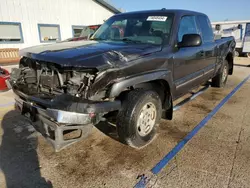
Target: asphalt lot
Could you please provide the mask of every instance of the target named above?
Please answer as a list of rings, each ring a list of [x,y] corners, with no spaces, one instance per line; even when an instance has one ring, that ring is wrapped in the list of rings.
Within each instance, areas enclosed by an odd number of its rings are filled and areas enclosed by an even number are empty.
[[[237,58],[234,75],[229,77],[227,85],[224,89],[210,88],[205,92],[192,101],[188,103],[174,113],[174,119],[170,121],[161,121],[157,138],[148,146],[140,150],[135,150],[116,141],[115,127],[104,123],[93,129],[93,133],[86,139],[58,153],[54,152],[52,148],[34,129],[28,120],[13,110],[13,95],[11,91],[0,94],[0,187],[26,187],[30,188],[39,187],[105,187],[118,188],[133,187],[138,181],[137,177],[144,174],[151,177],[151,181],[146,186],[151,187],[205,187],[216,187],[220,188],[235,187],[250,187],[250,149],[249,145],[250,137],[250,79],[245,83],[234,96],[230,99],[184,147],[167,165],[158,175],[151,175],[150,170],[167,154],[213,110],[220,102],[227,95],[243,80],[250,74],[250,59],[242,58]]]

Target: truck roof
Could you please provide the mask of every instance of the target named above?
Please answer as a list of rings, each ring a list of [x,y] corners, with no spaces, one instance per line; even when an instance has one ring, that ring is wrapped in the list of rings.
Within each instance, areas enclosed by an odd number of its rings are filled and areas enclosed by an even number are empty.
[[[156,13],[156,14],[165,12],[166,13],[173,13],[178,16],[189,15],[189,14],[194,15],[203,15],[207,16],[204,14],[199,12],[187,10],[177,9],[168,9],[162,8],[164,9],[153,10],[149,10],[137,11],[127,12],[119,14],[116,15],[124,15],[141,14],[145,14],[152,13],[152,14]]]

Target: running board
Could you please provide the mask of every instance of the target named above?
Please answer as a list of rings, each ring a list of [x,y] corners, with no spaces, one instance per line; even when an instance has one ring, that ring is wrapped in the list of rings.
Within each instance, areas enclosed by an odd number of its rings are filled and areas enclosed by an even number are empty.
[[[191,92],[192,95],[189,97],[185,99],[179,103],[177,104],[173,107],[173,111],[175,111],[181,108],[182,106],[188,102],[192,101],[194,99],[198,96],[206,91],[209,87],[209,85],[205,85],[205,86],[196,92]]]

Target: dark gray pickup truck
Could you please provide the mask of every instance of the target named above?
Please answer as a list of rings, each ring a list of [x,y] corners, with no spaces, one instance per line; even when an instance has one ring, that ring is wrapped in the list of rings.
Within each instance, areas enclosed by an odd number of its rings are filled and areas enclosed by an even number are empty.
[[[208,17],[201,13],[183,10],[169,10],[164,9],[158,10],[124,13],[116,15],[107,20],[88,41],[67,42],[31,47],[21,51],[20,67],[12,71],[9,83],[16,95],[16,108],[20,110],[22,114],[30,118],[33,122],[35,128],[47,138],[57,151],[87,136],[91,131],[92,127],[102,121],[113,121],[117,128],[118,135],[121,142],[136,148],[143,147],[155,137],[158,121],[162,118],[171,120],[173,115],[173,101],[179,98],[211,80],[211,85],[215,87],[223,87],[227,81],[227,77],[233,73],[235,41],[232,37],[214,40],[213,32]],[[71,134],[73,130],[80,134]]]

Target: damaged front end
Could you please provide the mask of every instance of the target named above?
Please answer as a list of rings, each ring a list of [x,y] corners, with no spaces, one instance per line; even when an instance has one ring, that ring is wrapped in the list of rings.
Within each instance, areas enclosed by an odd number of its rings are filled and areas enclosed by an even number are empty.
[[[97,69],[61,67],[60,65],[48,62],[32,60],[34,59],[23,57],[20,62],[20,68],[13,69],[11,75],[10,84],[16,96],[16,108],[20,110],[22,114],[28,117],[32,120],[34,126],[54,147],[56,151],[60,150],[71,144],[76,142],[86,137],[90,133],[93,126],[99,122],[106,113],[117,110],[121,107],[120,101],[110,101],[105,98],[105,95],[99,95],[99,98],[93,97],[93,86],[97,78],[99,73]]]

